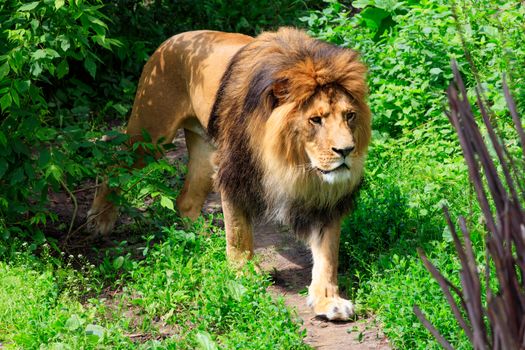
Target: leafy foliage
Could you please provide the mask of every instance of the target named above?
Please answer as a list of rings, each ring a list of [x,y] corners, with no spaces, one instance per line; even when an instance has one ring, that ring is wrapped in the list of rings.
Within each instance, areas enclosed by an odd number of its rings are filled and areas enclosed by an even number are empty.
[[[127,138],[112,130],[105,138],[110,142],[102,142],[103,122],[117,123],[130,111],[136,80],[147,57],[162,41],[176,32],[203,27],[214,29],[255,33],[263,28],[293,23],[296,11],[306,10],[305,4],[288,1],[267,0],[263,6],[254,7],[248,2],[240,0],[234,4],[213,0],[169,2],[165,1],[118,1],[105,4],[98,0],[52,0],[28,2],[17,0],[8,0],[0,4],[0,230],[0,239],[6,240],[13,235],[29,234],[41,239],[43,230],[48,223],[57,219],[56,214],[47,210],[49,192],[63,191],[70,193],[88,178],[93,178],[113,164],[131,165],[134,161],[124,146]],[[134,182],[128,175],[113,168],[112,185]],[[165,207],[171,208],[172,199],[165,187],[160,198]],[[150,182],[150,194],[160,193]]]
[[[303,19],[317,37],[359,50],[369,67],[370,100],[374,117],[374,130],[396,137],[422,125],[448,126],[442,115],[442,108],[445,96],[444,92],[452,76],[449,66],[450,58],[458,57],[461,71],[468,77],[468,83],[472,85],[474,78],[469,70],[458,35],[451,5],[444,1],[430,1],[414,2],[370,1],[355,1],[352,5],[363,7],[362,12],[349,19],[343,5],[336,1],[327,1],[328,7],[322,12],[313,12]],[[467,45],[472,57],[476,58],[474,63],[479,67],[480,77],[488,90],[494,104],[499,106],[496,111],[503,114],[505,105],[501,94],[496,94],[502,88],[498,77],[512,65],[512,86],[523,95],[523,66],[515,63],[522,61],[525,53],[519,44],[523,34],[518,24],[523,18],[523,8],[519,4],[502,1],[473,2],[456,10],[463,31],[468,31]],[[371,15],[369,10],[382,10],[381,18]],[[391,25],[382,25],[387,20]],[[495,70],[486,69],[495,66]]]
[[[81,1],[71,2],[66,5],[64,1],[53,1],[39,2],[5,1],[0,6],[0,89],[1,126],[0,137],[0,227],[3,239],[9,238],[10,233],[17,232],[17,227],[45,225],[49,218],[54,219],[55,215],[46,211],[45,206],[49,189],[69,188],[77,181],[88,175],[92,176],[96,170],[94,161],[89,159],[94,155],[102,155],[100,143],[89,141],[98,135],[88,131],[90,112],[82,103],[86,90],[84,84],[73,76],[87,74],[94,78],[101,63],[97,50],[110,50],[120,42],[107,38],[106,18],[100,11],[100,6]],[[68,94],[62,88],[65,76],[71,78],[70,83],[78,86]]]
[[[520,143],[511,128],[513,122],[505,109],[500,77],[504,71],[508,71],[519,109],[523,110],[523,84],[525,55],[521,44],[525,38],[522,28],[525,10],[522,3],[501,1],[464,1],[455,9],[447,1],[411,1],[399,2],[376,0],[353,1],[352,5],[362,10],[351,18],[352,10],[342,2],[329,0],[324,11],[315,11],[303,18],[313,33],[320,38],[359,50],[369,67],[370,104],[373,114],[373,142],[367,164],[366,183],[357,201],[354,214],[346,219],[342,234],[341,263],[343,268],[349,267],[349,293],[358,297],[363,304],[377,312],[389,339],[399,348],[419,349],[438,348],[437,344],[418,321],[412,311],[413,303],[419,303],[443,335],[458,348],[469,348],[469,342],[455,324],[436,283],[431,280],[415,254],[415,247],[422,246],[429,252],[440,270],[455,283],[453,272],[459,268],[459,262],[451,256],[451,236],[441,213],[442,205],[447,204],[452,212],[464,215],[472,226],[472,241],[482,251],[484,231],[480,211],[474,199],[458,143],[443,111],[446,89],[452,76],[449,66],[450,59],[456,58],[466,81],[469,96],[473,97],[476,78],[471,72],[471,63],[477,67],[478,78],[494,111],[493,119],[501,135],[506,136],[506,145],[515,155]],[[458,30],[465,34],[465,44],[459,37]],[[470,57],[463,55],[464,47],[470,51]]]

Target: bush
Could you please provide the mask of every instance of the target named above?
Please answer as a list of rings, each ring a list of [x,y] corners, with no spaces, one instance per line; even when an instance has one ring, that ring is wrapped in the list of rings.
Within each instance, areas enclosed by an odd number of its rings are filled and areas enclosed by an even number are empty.
[[[524,81],[525,73],[525,53],[522,43],[525,39],[522,24],[525,19],[525,6],[517,2],[511,3],[499,0],[467,1],[454,10],[448,1],[411,1],[397,2],[374,0],[353,0],[352,5],[362,9],[352,17],[353,10],[340,1],[329,0],[324,11],[314,11],[302,19],[314,35],[337,44],[358,49],[369,68],[370,105],[373,115],[373,141],[367,163],[366,182],[353,215],[345,220],[341,241],[341,264],[343,268],[350,267],[345,280],[353,280],[351,294],[357,295],[358,300],[376,312],[388,337],[396,347],[415,349],[438,348],[437,344],[418,321],[412,311],[413,303],[420,303],[438,329],[459,348],[468,347],[468,340],[452,321],[453,317],[436,283],[432,282],[416,255],[416,246],[425,247],[440,270],[450,279],[461,265],[452,255],[451,236],[441,212],[442,205],[447,204],[451,212],[465,216],[472,228],[472,239],[476,248],[483,250],[484,229],[479,208],[467,177],[467,172],[458,143],[443,111],[446,89],[452,76],[449,63],[453,57],[457,60],[472,99],[477,81],[481,84],[494,113],[491,117],[511,154],[519,155],[519,142],[512,130],[512,121],[505,107],[505,102],[501,89],[501,73],[506,70],[519,110],[525,109]],[[458,30],[464,33],[466,39],[463,47]],[[471,72],[471,63],[475,65],[477,76]],[[464,56],[464,48],[469,49],[470,56]]]
[[[408,199],[406,194],[402,194],[399,187],[394,183],[380,181],[375,181],[371,178],[366,178],[365,183],[359,193],[355,210],[343,221],[342,230],[343,234],[341,256],[341,268],[352,273],[365,269],[370,259],[377,256],[398,240],[409,224],[408,207]]]
[[[364,8],[361,12],[352,18],[348,18],[349,9],[337,0],[327,0],[328,7],[321,12],[313,12],[303,19],[313,34],[322,39],[359,50],[369,67],[370,100],[374,119],[374,129],[394,137],[398,137],[423,125],[450,129],[442,113],[445,96],[444,92],[452,76],[449,64],[451,58],[458,58],[460,68],[465,75],[469,86],[473,86],[474,77],[471,73],[458,35],[451,5],[445,1],[417,1],[397,2],[366,0],[354,1],[353,6]],[[481,81],[489,92],[490,101],[497,107],[495,111],[499,115],[505,115],[505,102],[501,93],[500,75],[507,70],[511,76],[511,87],[523,97],[525,69],[521,63],[525,58],[525,51],[522,46],[523,31],[518,24],[524,22],[525,10],[519,4],[498,0],[470,1],[456,11],[462,31],[467,33],[467,46],[478,68]],[[425,137],[426,131],[410,134],[415,138]]]
[[[38,225],[56,217],[55,213],[48,212],[45,207],[49,189],[72,188],[77,181],[96,172],[93,161],[89,160],[101,146],[88,140],[97,135],[88,131],[92,112],[82,101],[89,98],[90,89],[77,77],[87,75],[94,79],[101,62],[98,52],[112,49],[120,43],[107,37],[107,19],[100,11],[101,4],[88,3],[80,0],[66,4],[63,0],[25,3],[25,1],[4,1],[0,7],[0,101],[1,114],[0,145],[0,228],[3,239],[8,239],[11,232],[18,232],[17,227],[32,226],[38,231]]]

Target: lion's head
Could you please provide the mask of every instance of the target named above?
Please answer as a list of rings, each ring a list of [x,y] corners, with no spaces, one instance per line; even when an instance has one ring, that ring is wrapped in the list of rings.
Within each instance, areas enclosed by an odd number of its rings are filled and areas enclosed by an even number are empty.
[[[366,103],[367,86],[365,80],[366,69],[354,51],[325,43],[311,38],[303,32],[295,29],[286,28],[274,33],[263,33],[234,56],[223,78],[207,129],[219,148],[217,183],[220,188],[235,197],[236,201],[251,206],[247,210],[257,215],[262,210],[286,222],[309,221],[301,213],[319,221],[319,216],[336,215],[347,210],[352,193],[362,177],[364,159],[370,139],[370,111]]]
[[[364,155],[370,139],[369,116],[367,108],[362,106],[342,88],[335,86],[322,86],[310,98],[303,103],[292,101],[283,103],[283,107],[274,111],[265,126],[265,145],[262,150],[267,162],[280,162],[279,167],[292,167],[299,170],[306,176],[312,177],[318,176],[322,181],[336,185],[340,183],[349,181],[355,168],[363,166],[360,160]],[[287,155],[283,159],[280,155]]]

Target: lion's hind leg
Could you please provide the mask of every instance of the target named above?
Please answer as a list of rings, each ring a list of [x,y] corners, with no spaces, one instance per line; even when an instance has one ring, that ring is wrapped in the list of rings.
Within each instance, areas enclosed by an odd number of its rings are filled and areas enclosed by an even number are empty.
[[[118,216],[118,208],[109,198],[111,195],[112,191],[109,187],[106,181],[104,181],[97,190],[91,207],[87,215],[88,230],[95,235],[100,235],[104,236],[113,230],[116,221]]]
[[[185,137],[189,155],[188,170],[183,188],[177,199],[177,207],[181,216],[195,220],[200,214],[204,203],[208,195],[212,189],[212,177],[214,171],[212,161],[212,156],[215,150],[213,146],[202,137],[196,133],[189,130],[185,129]]]

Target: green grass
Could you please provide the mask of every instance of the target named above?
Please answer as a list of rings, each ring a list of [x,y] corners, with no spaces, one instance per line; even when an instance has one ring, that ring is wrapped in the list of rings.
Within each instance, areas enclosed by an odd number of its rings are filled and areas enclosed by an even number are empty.
[[[82,271],[76,270],[45,252],[38,258],[21,248],[11,263],[0,262],[0,341],[7,349],[93,349],[97,348],[126,349],[130,348],[189,349],[237,348],[242,349],[306,349],[296,316],[285,306],[283,300],[274,300],[266,291],[269,282],[266,276],[256,273],[252,264],[246,266],[242,272],[233,271],[225,260],[223,231],[210,227],[208,221],[202,220],[190,229],[182,230],[173,227],[165,228],[162,243],[151,244],[146,240],[143,248],[144,259],[139,261],[127,255],[119,255],[109,264],[102,263],[99,267],[86,265]]]
[[[67,344],[72,348],[95,348],[99,343],[110,344],[116,344],[122,341],[122,337],[114,337],[110,342],[107,336],[103,341],[102,331],[105,335],[110,331],[109,327],[103,329],[98,326],[102,321],[96,314],[96,310],[87,303],[83,305],[80,301],[81,289],[86,286],[87,281],[81,273],[71,268],[58,265],[49,257],[45,257],[41,260],[37,259],[22,246],[14,261],[10,263],[0,262],[0,334],[0,340],[6,348],[34,349],[40,347],[44,348],[59,349]]]

